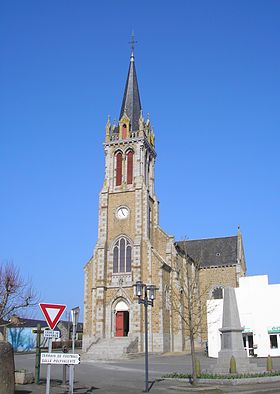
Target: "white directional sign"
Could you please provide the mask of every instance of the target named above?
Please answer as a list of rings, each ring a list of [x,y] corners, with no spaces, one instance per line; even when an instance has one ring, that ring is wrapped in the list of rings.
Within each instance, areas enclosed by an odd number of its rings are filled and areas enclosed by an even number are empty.
[[[44,338],[53,338],[57,339],[60,338],[60,332],[58,331],[48,330],[44,330]]]
[[[80,356],[79,354],[59,353],[41,353],[41,364],[67,364],[72,365],[81,363],[80,362]]]

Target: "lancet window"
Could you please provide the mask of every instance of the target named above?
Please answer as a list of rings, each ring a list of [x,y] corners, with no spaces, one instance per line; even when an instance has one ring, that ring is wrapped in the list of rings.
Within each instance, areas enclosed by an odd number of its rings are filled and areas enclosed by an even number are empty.
[[[127,154],[127,184],[132,184],[133,182],[133,158],[134,154],[133,151],[130,150]]]
[[[122,153],[120,152],[118,152],[115,157],[116,167],[116,186],[120,186],[122,183]]]
[[[118,273],[131,272],[132,249],[132,247],[130,243],[127,238],[123,237],[116,242],[116,243],[113,250],[113,273]]]

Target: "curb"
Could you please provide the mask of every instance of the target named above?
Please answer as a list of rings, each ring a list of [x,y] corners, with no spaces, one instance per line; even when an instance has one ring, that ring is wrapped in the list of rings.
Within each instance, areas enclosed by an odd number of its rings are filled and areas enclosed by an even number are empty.
[[[246,378],[242,378],[234,379],[236,378],[228,379],[204,379],[198,378],[197,381],[198,384],[205,384],[226,385],[242,385],[256,383],[265,383],[276,382],[280,382],[280,376],[274,376],[268,377],[270,376],[266,377],[262,377]],[[189,379],[187,379],[181,378],[183,379],[175,378],[163,378],[161,379],[173,381],[180,382],[190,383]]]

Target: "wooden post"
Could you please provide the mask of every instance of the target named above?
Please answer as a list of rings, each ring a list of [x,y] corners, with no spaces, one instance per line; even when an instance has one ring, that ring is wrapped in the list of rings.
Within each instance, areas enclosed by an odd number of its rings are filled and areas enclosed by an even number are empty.
[[[41,326],[39,323],[36,330],[33,330],[33,332],[37,334],[36,339],[36,349],[35,368],[35,382],[36,384],[40,384],[40,361],[41,347],[40,349],[41,341],[41,334],[44,332],[41,330]]]
[[[63,364],[63,368],[62,383],[63,386],[66,386],[66,381],[67,369],[67,365],[65,364]],[[63,346],[62,351],[64,353],[68,353],[68,348],[67,346]]]

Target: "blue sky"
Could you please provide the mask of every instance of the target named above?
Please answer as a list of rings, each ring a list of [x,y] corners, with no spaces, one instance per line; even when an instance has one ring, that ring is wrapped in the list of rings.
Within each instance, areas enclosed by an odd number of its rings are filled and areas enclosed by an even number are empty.
[[[138,80],[144,115],[149,111],[156,136],[156,189],[160,204],[160,223],[164,230],[180,239],[187,237],[191,239],[235,235],[239,223],[242,231],[249,275],[268,273],[271,283],[280,283],[279,254],[279,144],[280,64],[279,37],[280,1],[235,0],[231,1],[115,1],[17,1],[1,2],[0,9],[0,108],[0,169],[1,183],[0,204],[1,208],[0,261],[13,260],[25,277],[31,278],[43,302],[65,303],[70,308],[83,303],[83,267],[91,255],[97,236],[98,195],[104,175],[103,139],[107,116],[118,118],[128,67],[130,50],[128,42],[133,29],[138,42],[135,51]]]

